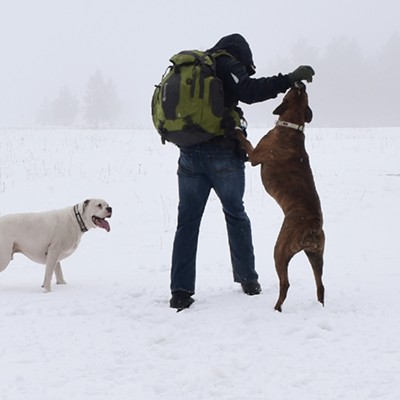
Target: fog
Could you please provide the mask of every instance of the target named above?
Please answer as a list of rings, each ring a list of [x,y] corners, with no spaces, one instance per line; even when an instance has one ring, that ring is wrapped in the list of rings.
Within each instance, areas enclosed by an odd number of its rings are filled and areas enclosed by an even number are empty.
[[[154,85],[158,83],[171,55],[183,49],[207,49],[224,35],[239,32],[247,39],[252,49],[257,67],[257,77],[289,72],[301,64],[311,64],[317,72],[314,81],[308,88],[315,126],[400,126],[398,93],[400,89],[400,40],[398,19],[400,8],[397,0],[338,0],[330,2],[319,0],[276,1],[256,0],[249,1],[207,0],[196,2],[189,0],[152,1],[122,0],[0,0],[0,127],[25,127],[40,124],[40,110],[47,104],[52,104],[61,93],[66,93],[79,104],[80,114],[70,125],[88,125],[82,115],[90,79],[99,74],[112,85],[120,107],[118,116],[108,122],[115,126],[146,128],[151,126],[150,101]],[[278,99],[250,106],[244,106],[250,127],[269,124]]]

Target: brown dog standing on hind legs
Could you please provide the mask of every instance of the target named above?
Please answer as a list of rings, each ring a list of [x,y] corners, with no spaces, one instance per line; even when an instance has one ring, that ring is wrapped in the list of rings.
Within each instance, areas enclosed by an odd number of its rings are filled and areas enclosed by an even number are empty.
[[[325,236],[322,228],[323,219],[319,197],[315,185],[307,153],[305,147],[304,125],[312,120],[312,112],[308,104],[308,98],[305,85],[301,83],[296,83],[295,87],[291,88],[284,97],[282,104],[277,107],[272,114],[279,115],[276,126],[263,137],[255,149],[238,128],[237,136],[243,148],[249,156],[249,160],[253,166],[261,164],[261,178],[266,191],[275,199],[284,212],[284,220],[275,245],[274,253],[275,265],[280,283],[280,291],[278,300],[275,306],[275,310],[282,312],[282,305],[286,297],[289,288],[288,265],[293,256],[303,250],[311,263],[316,283],[318,301],[324,304],[324,287],[322,281]]]

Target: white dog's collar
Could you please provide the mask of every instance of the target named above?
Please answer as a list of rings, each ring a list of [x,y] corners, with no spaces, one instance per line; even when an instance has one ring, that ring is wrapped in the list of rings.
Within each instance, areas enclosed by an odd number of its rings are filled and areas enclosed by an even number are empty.
[[[74,209],[74,213],[77,221],[82,232],[87,232],[88,230],[84,223],[84,222],[81,215],[79,211],[79,204],[76,204],[73,209]]]
[[[276,126],[282,126],[294,129],[299,131],[304,132],[304,125],[300,125],[284,121],[278,120],[276,122]]]

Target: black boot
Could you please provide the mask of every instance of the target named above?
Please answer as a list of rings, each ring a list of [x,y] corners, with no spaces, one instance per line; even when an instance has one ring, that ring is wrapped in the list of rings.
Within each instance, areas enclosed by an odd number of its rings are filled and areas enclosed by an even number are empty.
[[[170,307],[178,310],[177,311],[177,312],[181,311],[190,307],[194,300],[191,296],[192,296],[192,294],[187,292],[181,291],[176,291],[172,293],[172,296],[170,300]]]
[[[261,293],[261,287],[258,281],[255,281],[251,282],[241,283],[242,288],[245,294],[246,293],[248,295],[257,295]]]

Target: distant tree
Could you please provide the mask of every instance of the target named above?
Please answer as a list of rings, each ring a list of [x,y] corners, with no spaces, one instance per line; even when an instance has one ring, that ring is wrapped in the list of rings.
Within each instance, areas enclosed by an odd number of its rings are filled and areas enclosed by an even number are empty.
[[[51,125],[52,123],[52,119],[51,110],[48,98],[46,97],[43,101],[37,114],[36,121],[39,125]]]
[[[86,93],[84,100],[84,117],[87,123],[93,126],[97,127],[102,124],[111,124],[117,120],[121,110],[121,104],[118,98],[115,83],[109,78],[106,82],[99,70],[92,76],[90,76],[87,86]]]
[[[70,126],[74,124],[79,114],[79,103],[75,95],[72,94],[68,86],[64,86],[59,92],[56,98],[50,102],[46,97],[38,113],[37,120],[39,124],[46,125],[53,125]]]
[[[314,113],[313,126],[347,127],[400,126],[400,114],[398,110],[398,94],[400,90],[400,80],[398,76],[400,68],[400,33],[395,33],[387,41],[383,43],[375,55],[364,54],[358,42],[354,39],[347,37],[338,37],[328,43],[321,54],[307,44],[305,40],[300,38],[290,52],[284,52],[273,60],[269,61],[269,68],[261,71],[261,75],[268,76],[279,71],[285,73],[301,64],[310,64],[315,70],[314,82],[308,85],[308,92],[310,96],[310,105]],[[249,109],[250,121],[256,120],[251,115]]]
[[[380,126],[400,126],[400,114],[398,109],[399,103],[398,97],[400,90],[400,81],[399,77],[400,65],[400,36],[397,32],[390,37],[377,54],[377,58],[374,65],[373,75],[370,82],[373,86],[375,96],[369,100],[377,102],[377,107],[375,107],[374,114],[379,116],[381,121]]]
[[[318,93],[313,100],[320,107],[318,115],[329,126],[366,126],[370,123],[369,118],[370,117],[368,100],[369,96],[369,91],[368,82],[370,78],[370,65],[366,61],[357,42],[348,38],[342,37],[334,40],[329,44],[324,55],[316,68],[315,84],[318,82]]]
[[[395,33],[390,37],[386,43],[382,48],[381,52],[379,55],[379,62],[384,68],[388,74],[397,74],[399,70],[400,66],[400,33]],[[399,85],[400,81],[399,79],[396,79],[396,84]]]
[[[307,42],[305,38],[299,38],[295,43],[293,47],[292,46],[292,50],[291,57],[292,55],[291,65],[294,69],[298,64],[307,64],[312,66],[317,64],[319,59],[319,51],[314,47],[310,46]]]
[[[79,103],[75,95],[72,94],[68,86],[65,86],[60,90],[58,95],[52,104],[51,109],[54,124],[59,125],[66,126],[70,126],[75,123],[79,113]]]

